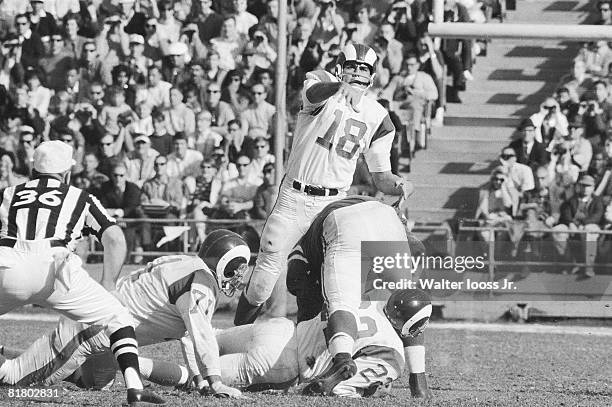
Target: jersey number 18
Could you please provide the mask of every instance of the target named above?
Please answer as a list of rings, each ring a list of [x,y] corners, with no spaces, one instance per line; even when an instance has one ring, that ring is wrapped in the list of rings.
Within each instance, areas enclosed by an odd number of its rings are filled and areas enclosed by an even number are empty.
[[[338,155],[349,160],[352,160],[359,149],[360,145],[359,143],[365,134],[367,129],[366,124],[353,118],[349,118],[344,122],[343,134],[338,140],[335,150]],[[329,151],[331,151],[333,144],[333,139],[341,123],[343,116],[343,112],[340,110],[334,110],[334,120],[323,136],[316,139],[316,143]],[[353,143],[353,148],[349,151],[345,150],[346,144],[349,142]],[[357,128],[357,134],[354,134],[353,128]]]

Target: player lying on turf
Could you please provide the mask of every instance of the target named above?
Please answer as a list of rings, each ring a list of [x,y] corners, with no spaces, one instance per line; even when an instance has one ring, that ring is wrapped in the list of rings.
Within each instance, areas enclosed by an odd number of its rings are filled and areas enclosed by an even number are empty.
[[[210,233],[203,243],[197,256],[163,256],[117,282],[117,295],[135,320],[136,337],[140,345],[149,345],[183,337],[187,331],[193,344],[193,353],[198,357],[191,357],[185,361],[193,373],[207,379],[211,394],[228,397],[241,397],[241,391],[222,384],[218,347],[211,323],[219,289],[230,297],[241,282],[250,258],[250,250],[244,241],[235,233],[225,230],[220,230]],[[114,380],[115,368],[107,334],[102,326],[89,326],[61,318],[57,327],[51,335],[40,338],[18,357],[4,361],[0,357],[0,383],[24,386],[36,383],[48,385],[67,379],[85,387],[93,380],[100,388]],[[83,370],[78,369],[88,356],[99,355],[91,365],[96,367],[90,376],[82,374]]]
[[[425,378],[425,352],[422,334],[431,313],[431,305],[427,294],[419,290],[403,290],[394,292],[386,303],[381,301],[363,301],[358,311],[360,328],[352,352],[352,357],[357,367],[357,374],[347,380],[342,381],[332,388],[329,395],[352,397],[371,396],[379,387],[387,385],[401,376],[406,364],[410,374],[409,381],[411,392],[414,397],[430,397]],[[221,356],[221,375],[223,382],[253,391],[269,389],[284,389],[296,384],[309,382],[326,370],[332,363],[332,358],[327,348],[325,335],[327,322],[324,312],[309,320],[300,322],[296,327],[292,321],[284,318],[277,318],[253,324],[221,330],[216,334]],[[186,380],[176,380],[179,366],[172,367],[167,364],[160,364],[141,357],[142,366],[153,366],[153,373],[147,379],[166,385],[185,385]]]
[[[339,382],[350,378],[357,373],[357,366],[352,358],[355,341],[359,338],[359,307],[363,295],[362,280],[368,276],[361,276],[362,256],[362,242],[399,242],[405,245],[402,251],[411,252],[408,235],[404,225],[394,208],[370,197],[358,196],[351,196],[329,204],[317,215],[306,233],[300,240],[290,256],[287,277],[287,286],[290,292],[297,297],[298,313],[298,321],[310,319],[322,310],[323,304],[329,315],[329,320],[327,325],[328,347],[334,363],[314,379],[304,392],[328,395]]]

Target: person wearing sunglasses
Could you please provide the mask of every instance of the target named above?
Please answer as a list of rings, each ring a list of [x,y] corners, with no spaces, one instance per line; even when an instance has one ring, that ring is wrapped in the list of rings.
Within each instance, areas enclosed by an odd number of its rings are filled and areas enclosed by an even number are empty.
[[[236,167],[238,171],[238,176],[226,182],[222,187],[221,195],[227,196],[229,200],[229,204],[227,208],[232,218],[237,219],[249,218],[249,212],[253,207],[255,194],[259,185],[255,174],[252,173],[252,168],[250,167],[251,161],[247,155],[240,155],[236,162]]]
[[[567,126],[568,122],[567,118],[562,112],[559,104],[556,99],[552,97],[547,97],[540,105],[540,110],[529,117],[535,128],[535,141],[546,144],[547,145],[554,136],[563,136],[567,134]]]
[[[276,107],[266,101],[267,94],[266,89],[262,84],[256,84],[251,87],[251,94],[252,102],[251,106],[244,111],[241,115],[242,130],[246,137],[252,140],[259,134],[268,135],[272,129],[272,120],[276,112]]]
[[[517,160],[515,151],[512,147],[508,146],[503,148],[499,158],[500,164],[505,170],[509,184],[512,184],[513,188],[517,190],[521,198],[525,192],[533,190],[535,187],[535,183],[532,170],[526,165],[518,163]]]
[[[222,92],[222,88],[217,82],[210,82],[204,91],[204,103],[202,109],[210,112],[212,117],[211,120],[211,130],[212,130],[222,135],[226,134],[226,127],[229,121],[234,120],[236,117],[231,105],[221,99]]]
[[[27,13],[15,15],[14,24],[19,38],[19,42],[21,42],[21,53],[22,51],[21,63],[25,66],[37,66],[40,59],[46,54],[44,46],[40,35],[32,30],[30,21]]]
[[[481,219],[485,225],[492,226],[506,225],[506,223],[512,221],[513,215],[518,210],[519,197],[519,193],[514,186],[513,182],[508,178],[507,167],[499,166],[492,171],[489,182],[486,187],[480,190],[478,204],[475,215],[475,219]],[[479,231],[480,238],[487,243],[493,237],[488,230]]]
[[[263,171],[265,167],[269,164],[275,164],[275,156],[269,152],[270,148],[269,140],[261,136],[254,139],[253,146],[251,166],[253,174],[257,175],[259,182],[263,182],[265,177],[263,175]]]

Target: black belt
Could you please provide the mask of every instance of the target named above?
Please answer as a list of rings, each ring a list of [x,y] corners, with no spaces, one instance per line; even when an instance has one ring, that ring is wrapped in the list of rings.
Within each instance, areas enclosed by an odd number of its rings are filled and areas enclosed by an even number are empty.
[[[7,238],[3,238],[1,239],[0,240],[0,246],[13,248],[18,240]],[[49,240],[50,247],[66,247],[66,245],[63,241],[59,240]]]
[[[339,192],[338,189],[332,188],[319,187],[300,183],[299,181],[294,180],[292,185],[294,189],[305,193],[309,195],[320,196],[333,196],[338,195]]]

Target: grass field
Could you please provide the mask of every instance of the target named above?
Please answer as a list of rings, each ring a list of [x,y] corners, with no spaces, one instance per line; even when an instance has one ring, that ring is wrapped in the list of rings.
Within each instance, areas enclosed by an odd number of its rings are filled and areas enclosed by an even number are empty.
[[[250,400],[234,401],[204,398],[195,393],[189,394],[159,387],[155,389],[166,398],[170,406],[244,405],[296,407],[301,406],[460,406],[612,406],[612,336],[539,333],[490,332],[456,329],[429,329],[426,333],[428,380],[435,399],[428,401],[411,400],[406,380],[402,379],[395,383],[390,394],[365,400],[345,400],[298,396],[295,389],[286,394],[248,394]],[[20,400],[8,397],[8,387],[0,388],[0,406],[59,406],[104,406],[121,405],[124,401],[124,387],[116,383],[110,392],[80,391],[68,383],[61,391],[61,396],[51,402],[40,400]],[[13,348],[24,348],[37,337],[53,328],[54,324],[47,322],[22,322],[2,320],[0,324],[0,343]],[[166,343],[141,349],[141,354],[163,360],[181,360],[178,344]],[[229,326],[228,315],[221,315],[217,322],[218,326]]]

